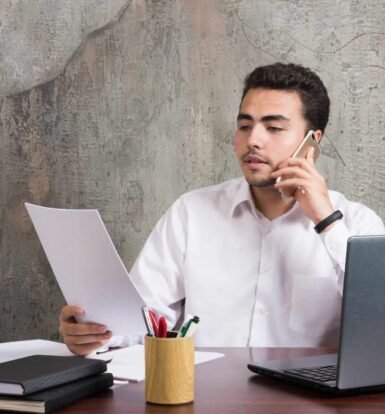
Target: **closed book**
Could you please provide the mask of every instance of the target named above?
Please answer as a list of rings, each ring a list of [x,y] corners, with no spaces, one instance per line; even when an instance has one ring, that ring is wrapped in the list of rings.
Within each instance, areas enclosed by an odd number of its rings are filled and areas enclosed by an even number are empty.
[[[20,397],[0,396],[0,410],[30,413],[48,413],[63,407],[81,399],[107,389],[113,385],[113,375],[108,373],[103,373],[75,381],[32,394]]]
[[[8,361],[0,364],[0,394],[13,395],[27,395],[42,390],[100,373],[106,371],[107,367],[106,362],[101,360],[88,359],[76,356],[33,355],[28,357]]]

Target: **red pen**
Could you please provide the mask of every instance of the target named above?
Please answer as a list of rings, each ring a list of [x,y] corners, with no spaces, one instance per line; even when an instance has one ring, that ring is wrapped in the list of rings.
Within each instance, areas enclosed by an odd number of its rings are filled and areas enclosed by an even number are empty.
[[[161,316],[158,321],[158,335],[156,336],[164,338],[167,336],[167,324],[166,320],[164,316]]]
[[[158,336],[158,331],[159,327],[158,322],[158,318],[156,314],[153,310],[150,309],[149,312],[149,314],[152,326],[154,331],[154,334],[157,338]]]

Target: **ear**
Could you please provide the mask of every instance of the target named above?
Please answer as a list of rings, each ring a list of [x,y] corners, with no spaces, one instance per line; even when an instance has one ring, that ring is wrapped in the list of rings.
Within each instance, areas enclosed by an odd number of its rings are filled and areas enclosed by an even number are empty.
[[[322,139],[323,135],[321,130],[316,130],[314,133],[315,138],[318,143],[320,143],[321,139]]]

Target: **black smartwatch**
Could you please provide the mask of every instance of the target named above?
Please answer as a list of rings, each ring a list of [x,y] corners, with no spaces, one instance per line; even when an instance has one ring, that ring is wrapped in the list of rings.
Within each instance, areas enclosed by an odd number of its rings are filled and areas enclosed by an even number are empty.
[[[339,210],[337,210],[324,219],[315,226],[314,225],[314,229],[318,234],[320,233],[327,227],[334,222],[342,218],[343,216],[342,212]]]

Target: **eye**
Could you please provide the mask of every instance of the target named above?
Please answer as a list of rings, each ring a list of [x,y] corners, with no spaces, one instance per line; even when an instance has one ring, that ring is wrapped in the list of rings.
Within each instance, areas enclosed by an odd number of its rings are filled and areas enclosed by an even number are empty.
[[[271,126],[267,127],[267,130],[273,133],[277,133],[283,131],[283,128],[274,126]]]
[[[252,129],[251,125],[239,125],[238,128],[240,130],[246,132]]]

